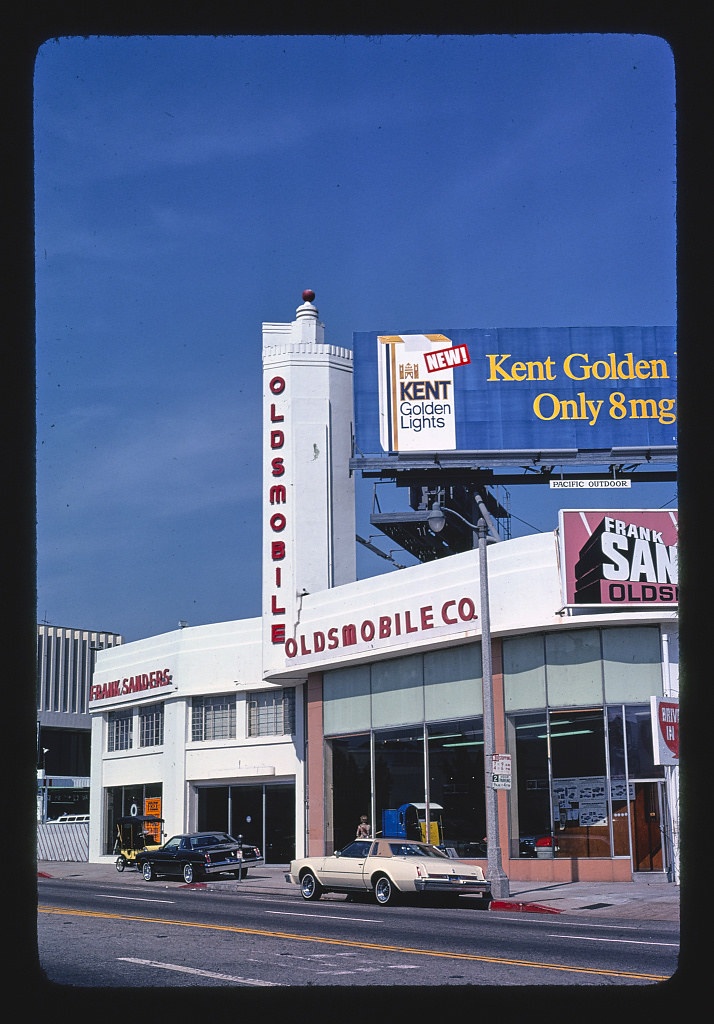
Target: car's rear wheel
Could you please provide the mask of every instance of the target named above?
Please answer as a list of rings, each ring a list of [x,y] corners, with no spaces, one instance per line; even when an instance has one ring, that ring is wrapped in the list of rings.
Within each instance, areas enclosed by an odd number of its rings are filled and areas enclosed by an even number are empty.
[[[190,863],[186,863],[183,865],[182,872],[184,881],[186,884],[190,884],[194,882],[196,876],[196,872],[193,865]]]
[[[145,861],[142,865],[141,869],[144,880],[151,881],[154,877],[154,871],[153,866],[150,861]]]
[[[306,900],[319,900],[323,891],[322,887],[312,873],[308,871],[302,875],[300,881],[301,895]]]
[[[383,906],[392,905],[397,902],[398,896],[398,891],[391,880],[385,875],[380,875],[375,879],[374,890],[376,902]]]
[[[117,871],[122,873],[125,869],[126,865],[126,860],[123,855],[119,855],[116,860],[115,865]]]

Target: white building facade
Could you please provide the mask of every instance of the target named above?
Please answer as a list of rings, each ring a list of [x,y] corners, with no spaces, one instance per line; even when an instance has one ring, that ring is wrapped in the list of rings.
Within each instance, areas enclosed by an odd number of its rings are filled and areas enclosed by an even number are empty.
[[[484,788],[492,782],[484,763],[479,556],[475,550],[356,582],[354,484],[349,469],[352,438],[352,352],[326,343],[309,291],[292,324],[263,324],[264,409],[263,460],[263,604],[260,618],[185,628],[98,653],[90,695],[92,730],[90,861],[112,855],[116,818],[126,814],[158,814],[168,834],[205,828],[225,829],[260,845],[268,863],[286,863],[294,856],[333,850],[352,838],[361,813],[381,832],[400,809],[421,807],[420,829],[472,860],[484,858]],[[496,743],[512,764],[512,784],[498,792],[499,841],[510,877],[554,879],[629,879],[636,870],[677,872],[676,821],[671,779],[653,759],[649,700],[678,693],[678,633],[676,608],[568,609],[563,599],[557,531],[491,545],[488,557]]]

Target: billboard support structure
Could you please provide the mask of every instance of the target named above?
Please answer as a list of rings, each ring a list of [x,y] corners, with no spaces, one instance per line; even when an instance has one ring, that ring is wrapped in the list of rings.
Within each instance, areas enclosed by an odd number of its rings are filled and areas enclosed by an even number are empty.
[[[674,326],[466,329],[424,333],[386,334],[362,331],[354,335],[355,426],[350,471],[432,495],[426,504],[412,502],[413,514],[376,515],[370,522],[423,561],[465,549],[457,534],[437,548],[423,540],[423,518],[434,503],[454,505],[449,489],[462,492],[467,499],[456,507],[476,519],[475,494],[481,492],[494,501],[493,487],[541,484],[566,487],[581,480],[619,483],[676,481],[677,475],[677,355]]]

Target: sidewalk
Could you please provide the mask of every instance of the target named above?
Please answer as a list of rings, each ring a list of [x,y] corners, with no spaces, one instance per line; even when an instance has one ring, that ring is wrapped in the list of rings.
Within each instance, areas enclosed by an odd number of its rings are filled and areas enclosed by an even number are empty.
[[[502,911],[552,914],[573,913],[601,918],[670,921],[680,922],[680,888],[678,884],[668,882],[662,873],[638,877],[634,882],[597,883],[593,882],[543,883],[509,881],[509,899],[493,900],[489,912]],[[96,863],[78,862],[37,861],[38,877],[83,879],[94,882],[120,882],[129,886],[175,887],[186,885],[180,881],[162,879],[146,884],[135,869],[129,868],[120,873],[115,870],[113,856]],[[214,877],[191,887],[215,890],[244,891],[258,894],[269,893],[293,894],[299,899],[298,887],[285,882],[286,865],[264,865],[250,869],[249,876],[241,881],[229,876]],[[339,895],[327,894],[323,899],[344,899]]]

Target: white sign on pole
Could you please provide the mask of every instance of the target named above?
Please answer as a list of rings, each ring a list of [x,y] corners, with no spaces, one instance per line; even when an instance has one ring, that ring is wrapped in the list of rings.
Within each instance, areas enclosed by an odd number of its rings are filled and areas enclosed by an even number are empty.
[[[492,789],[511,789],[512,776],[511,769],[511,755],[507,754],[494,754],[492,757]]]

